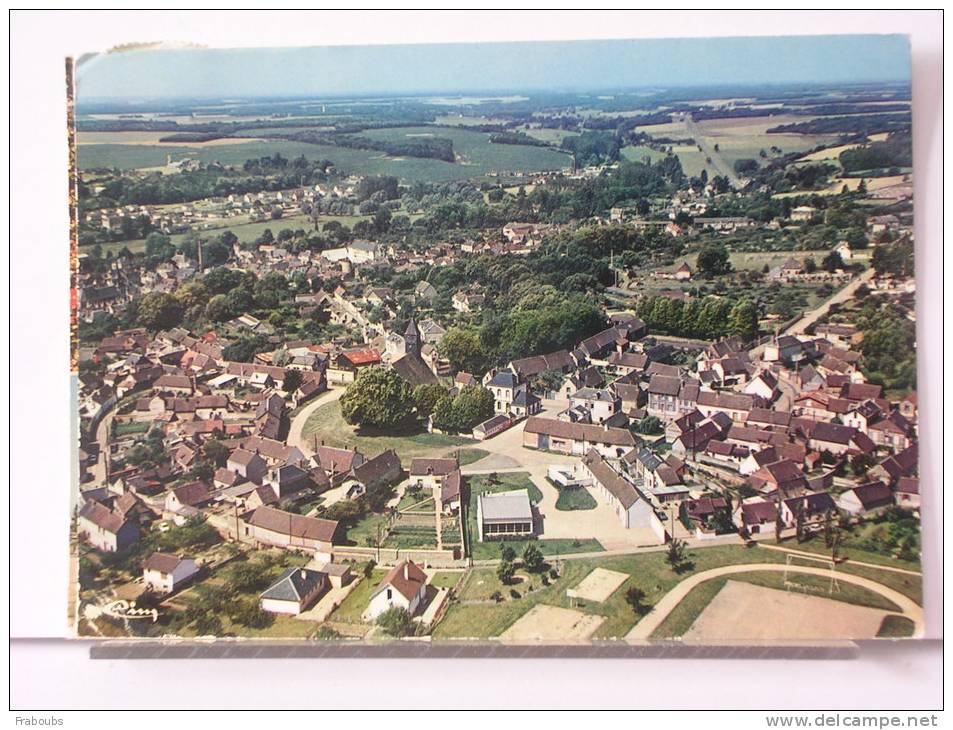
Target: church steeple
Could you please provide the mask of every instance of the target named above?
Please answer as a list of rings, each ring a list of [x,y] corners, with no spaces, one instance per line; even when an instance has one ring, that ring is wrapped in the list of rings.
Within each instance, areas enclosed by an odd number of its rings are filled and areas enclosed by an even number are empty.
[[[418,355],[420,354],[420,334],[416,324],[412,317],[404,333],[404,337],[406,348],[406,352]]]

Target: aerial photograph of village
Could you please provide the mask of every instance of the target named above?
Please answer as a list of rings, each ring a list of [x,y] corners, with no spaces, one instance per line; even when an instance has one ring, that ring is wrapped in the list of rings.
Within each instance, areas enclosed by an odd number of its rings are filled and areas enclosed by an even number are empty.
[[[76,636],[98,639],[191,639],[524,644],[765,643],[916,637],[923,635],[909,47],[899,35],[223,50],[144,47],[82,57],[70,70],[74,211],[72,328],[76,407],[69,619]]]

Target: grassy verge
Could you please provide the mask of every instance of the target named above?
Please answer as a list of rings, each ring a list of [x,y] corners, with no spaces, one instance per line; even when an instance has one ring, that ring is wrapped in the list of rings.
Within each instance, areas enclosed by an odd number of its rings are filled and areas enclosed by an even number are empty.
[[[586,488],[581,486],[577,487],[558,488],[559,496],[556,503],[556,509],[565,511],[584,510],[589,510],[594,509],[597,505],[596,501]]]

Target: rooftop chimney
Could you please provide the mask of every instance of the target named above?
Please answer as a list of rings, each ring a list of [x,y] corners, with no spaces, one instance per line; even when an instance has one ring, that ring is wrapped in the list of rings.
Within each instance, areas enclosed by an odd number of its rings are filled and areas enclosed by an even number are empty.
[[[404,569],[403,571],[405,580],[409,580],[409,563],[405,561],[404,565]]]

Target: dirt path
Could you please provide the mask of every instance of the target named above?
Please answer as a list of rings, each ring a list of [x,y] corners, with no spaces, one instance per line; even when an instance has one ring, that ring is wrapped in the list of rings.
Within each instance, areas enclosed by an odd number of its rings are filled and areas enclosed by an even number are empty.
[[[754,563],[719,567],[693,575],[680,583],[665,595],[654,607],[652,611],[638,623],[626,636],[627,641],[636,643],[648,640],[665,619],[688,594],[693,588],[710,579],[728,575],[750,572],[784,572],[806,574],[828,578],[831,574],[830,570],[801,566],[789,566],[773,563]],[[842,572],[835,572],[837,580],[856,585],[872,591],[896,604],[900,609],[902,614],[915,623],[914,636],[921,636],[924,631],[923,608],[903,594],[868,578]]]

